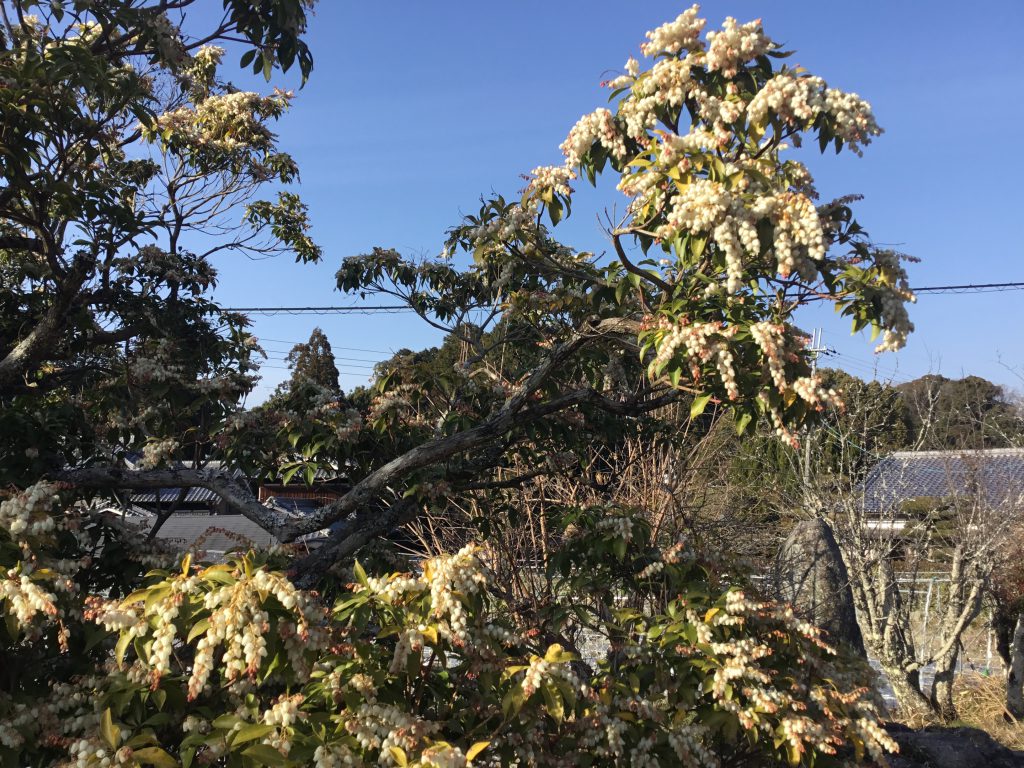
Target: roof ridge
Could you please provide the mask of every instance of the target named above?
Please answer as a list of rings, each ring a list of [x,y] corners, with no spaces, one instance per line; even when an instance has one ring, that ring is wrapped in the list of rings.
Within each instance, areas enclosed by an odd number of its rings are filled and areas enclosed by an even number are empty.
[[[953,458],[963,456],[1019,456],[1024,457],[1024,448],[998,448],[996,449],[960,449],[917,451],[895,451],[890,454],[891,458],[928,457],[949,457]]]

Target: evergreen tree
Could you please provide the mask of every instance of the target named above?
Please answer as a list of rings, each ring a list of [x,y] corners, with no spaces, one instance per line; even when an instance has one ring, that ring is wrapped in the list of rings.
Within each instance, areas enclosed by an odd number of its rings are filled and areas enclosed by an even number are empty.
[[[323,331],[318,327],[311,332],[308,342],[295,345],[287,356],[287,360],[292,367],[290,386],[293,390],[301,384],[313,383],[337,394],[341,393],[339,375],[330,343]]]

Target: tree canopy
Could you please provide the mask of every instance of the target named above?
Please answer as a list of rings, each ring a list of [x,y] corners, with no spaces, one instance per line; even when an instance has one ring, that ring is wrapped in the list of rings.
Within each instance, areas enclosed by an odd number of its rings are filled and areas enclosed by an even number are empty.
[[[563,161],[534,169],[520,198],[492,197],[451,229],[437,258],[414,260],[386,247],[344,260],[336,276],[339,290],[395,296],[449,336],[440,352],[386,365],[362,410],[333,396],[245,413],[236,404],[252,386],[259,349],[245,322],[210,301],[213,253],[291,253],[301,262],[319,259],[301,200],[288,190],[259,201],[260,189],[291,184],[299,171],[271,131],[292,95],[241,92],[223,78],[221,43],[243,43],[242,64],[272,77],[275,68],[310,70],[304,0],[226,0],[223,21],[199,31],[190,2],[4,2],[2,95],[15,147],[3,159],[4,312],[0,335],[4,499],[0,505],[0,601],[6,632],[0,645],[0,758],[6,764],[287,766],[524,764],[691,765],[851,763],[892,748],[856,667],[836,658],[818,630],[718,570],[640,493],[625,504],[610,474],[629,471],[623,445],[705,427],[712,414],[727,414],[741,435],[765,424],[785,445],[842,397],[812,370],[794,312],[811,302],[826,302],[881,337],[879,350],[899,348],[912,328],[904,304],[913,300],[899,254],[873,247],[844,196],[820,205],[810,170],[784,152],[801,141],[858,154],[881,132],[867,102],[793,65],[757,21],[705,33],[696,5],[653,31],[610,86],[610,104],[582,117],[562,144]],[[284,547],[215,562],[165,549],[105,507],[110,495],[131,490],[203,487],[274,535]],[[575,201],[573,185],[610,175],[627,199],[624,215],[606,222],[612,257],[575,250],[554,236]],[[325,464],[346,475],[348,491],[303,518],[262,503],[234,473],[312,477]],[[420,557],[378,577],[354,559],[410,523],[426,532]],[[328,344],[315,337],[295,354],[296,376],[331,390]],[[678,453],[646,473],[649,488],[668,486],[685,461]]]

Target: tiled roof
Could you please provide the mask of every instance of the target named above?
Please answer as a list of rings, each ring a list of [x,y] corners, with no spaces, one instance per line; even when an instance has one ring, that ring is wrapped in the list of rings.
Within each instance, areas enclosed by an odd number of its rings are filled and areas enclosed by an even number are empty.
[[[979,495],[990,506],[1021,502],[1024,495],[1024,449],[991,449],[987,450],[896,452],[880,461],[872,470],[864,484],[864,502],[867,510],[878,511],[912,499]]]
[[[156,491],[143,491],[131,493],[130,501],[135,504],[155,504],[158,494],[160,502],[169,504],[177,501],[181,488],[163,488]],[[220,499],[217,493],[208,489],[199,487],[188,488],[183,504],[216,504]]]
[[[180,512],[171,516],[163,525],[157,533],[156,538],[180,545],[182,550],[191,549],[198,539],[201,550],[218,553],[242,550],[250,548],[265,549],[277,543],[276,538],[242,515],[201,513],[193,514]],[[148,529],[152,521],[144,525],[144,529]]]

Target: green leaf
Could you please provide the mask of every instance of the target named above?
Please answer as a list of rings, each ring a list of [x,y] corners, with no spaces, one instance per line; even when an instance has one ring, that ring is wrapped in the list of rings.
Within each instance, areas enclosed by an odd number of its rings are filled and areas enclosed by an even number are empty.
[[[236,732],[231,743],[234,745],[240,744],[264,737],[275,730],[275,726],[271,725],[257,723],[244,726]]]
[[[562,218],[563,210],[561,205],[557,200],[553,200],[548,206],[548,212],[552,225],[557,225]]]
[[[490,744],[490,741],[481,741],[475,743],[469,748],[465,754],[467,762],[470,762]]]
[[[401,768],[405,768],[408,764],[408,759],[404,750],[399,747],[391,746],[389,751],[396,764]]]
[[[178,768],[179,764],[171,755],[161,748],[157,747],[147,747],[142,749],[134,750],[131,756],[137,761],[145,765],[152,765],[158,768]]]
[[[364,569],[358,561],[354,561],[353,569],[353,573],[358,583],[365,587],[369,586],[368,578]]]
[[[210,623],[209,619],[205,618],[196,623],[190,630],[187,636],[187,642],[190,643],[198,636],[205,633],[209,629]]]
[[[753,417],[751,413],[747,412],[742,412],[737,415],[736,422],[736,428],[737,434],[742,436],[751,422]]]
[[[711,393],[708,393],[695,398],[691,406],[690,413],[690,418],[694,419],[700,416],[705,410],[712,397]]]
[[[133,638],[133,637],[125,631],[119,638],[115,648],[115,659],[119,669],[122,667],[126,651]]]
[[[112,750],[116,750],[120,742],[120,730],[114,725],[110,708],[106,708],[101,717],[101,733],[104,740],[108,747]]]
[[[624,559],[627,551],[627,543],[625,539],[619,538],[614,541],[613,546],[613,550],[616,557],[620,561]]]
[[[541,686],[541,690],[545,702],[545,706],[549,714],[557,721],[561,722],[565,717],[564,703],[558,691],[549,682],[544,682]]]
[[[241,754],[254,760],[260,765],[271,766],[275,768],[282,768],[288,764],[287,759],[277,750],[265,744],[254,744],[243,750]]]

